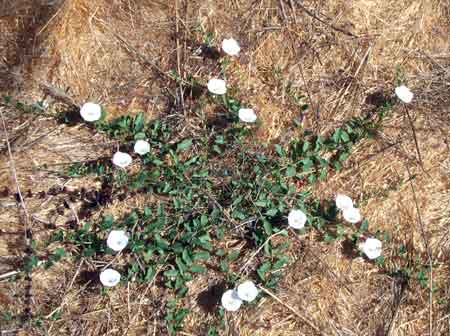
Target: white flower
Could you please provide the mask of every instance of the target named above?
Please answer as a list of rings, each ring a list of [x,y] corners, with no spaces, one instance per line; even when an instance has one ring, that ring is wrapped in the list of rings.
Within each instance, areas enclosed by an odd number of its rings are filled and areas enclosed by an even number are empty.
[[[129,165],[131,164],[132,160],[131,156],[129,154],[122,152],[118,151],[113,155],[113,159],[112,160],[115,165],[119,167],[124,168]]]
[[[342,211],[348,209],[353,208],[353,202],[351,198],[345,195],[341,194],[337,194],[335,202],[336,202],[336,207]]]
[[[234,312],[238,310],[243,302],[239,297],[236,291],[234,290],[228,290],[223,293],[221,300],[222,306],[223,306],[225,310]]]
[[[381,256],[382,250],[382,242],[379,240],[375,238],[369,238],[362,244],[361,248],[364,254],[370,259],[375,259]]]
[[[224,39],[222,43],[222,50],[227,54],[231,56],[236,56],[238,55],[240,51],[240,47],[236,40],[232,38],[228,39]]]
[[[295,229],[301,229],[304,227],[307,220],[307,216],[306,215],[303,211],[299,210],[291,210],[288,216],[288,225]]]
[[[122,250],[127,246],[129,238],[126,232],[122,230],[112,230],[109,234],[107,238],[107,246],[113,250],[117,252],[121,251]]]
[[[254,283],[251,281],[245,281],[237,287],[237,293],[239,298],[244,301],[250,302],[254,300],[257,296],[258,294],[258,290]]]
[[[120,273],[113,269],[106,269],[100,273],[100,281],[104,286],[108,287],[112,287],[116,286],[119,282],[121,277]]]
[[[88,102],[83,105],[80,110],[80,114],[81,116],[85,121],[92,122],[99,120],[101,117],[101,106],[97,104]]]
[[[239,119],[244,122],[251,123],[255,122],[257,118],[257,117],[253,109],[247,108],[241,108],[238,113]]]
[[[412,100],[414,95],[413,94],[406,86],[403,85],[395,88],[395,92],[398,98],[405,103],[410,103]]]
[[[142,155],[143,155],[147,154],[150,150],[150,145],[147,141],[143,140],[137,140],[134,146],[134,150],[137,154]]]
[[[218,95],[222,95],[226,93],[227,90],[225,81],[221,79],[214,78],[209,80],[207,86],[209,91],[214,94]]]
[[[343,216],[345,220],[351,223],[358,223],[362,218],[360,212],[361,211],[357,208],[355,208],[351,207],[353,208],[348,208],[343,210]]]

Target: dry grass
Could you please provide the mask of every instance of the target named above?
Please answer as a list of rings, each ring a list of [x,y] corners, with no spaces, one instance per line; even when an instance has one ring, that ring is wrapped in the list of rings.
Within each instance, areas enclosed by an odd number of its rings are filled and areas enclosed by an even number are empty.
[[[70,0],[58,1],[19,0],[14,3],[0,0],[0,58],[1,92],[31,99],[46,97],[41,84],[67,89],[76,104],[91,99],[103,103],[115,116],[143,109],[150,118],[174,112],[168,90],[173,91],[177,85],[160,74],[176,68],[184,77],[190,74],[203,83],[220,69],[194,55],[204,36],[198,28],[214,33],[216,44],[228,35],[237,38],[243,45],[243,55],[229,67],[229,76],[238,96],[256,107],[263,124],[258,135],[262,142],[283,141],[295,135],[292,118],[301,118],[304,127],[321,132],[330,131],[347,118],[369,113],[392,97],[396,78],[403,77],[417,96],[410,108],[413,127],[400,105],[392,111],[376,139],[359,144],[343,172],[316,186],[312,192],[324,199],[339,191],[347,193],[357,200],[373,231],[381,229],[390,231],[394,238],[386,247],[385,254],[392,257],[401,244],[405,244],[415,256],[427,261],[427,244],[434,260],[433,283],[440,289],[432,294],[415,283],[402,292],[402,284],[361,259],[347,259],[340,244],[325,245],[311,233],[296,241],[290,252],[296,261],[284,270],[286,276],[276,295],[283,303],[268,297],[236,314],[227,314],[224,335],[313,335],[318,334],[287,307],[306,317],[325,335],[443,335],[450,334],[449,306],[438,301],[449,297],[450,163],[450,6],[444,1],[372,1],[368,0],[284,1],[267,0],[199,1],[105,1]],[[77,273],[78,264],[33,273],[31,298],[26,296],[27,281],[6,282],[0,279],[0,310],[19,314],[27,307],[44,317],[62,305],[61,320],[45,322],[48,335],[152,335],[164,323],[161,299],[166,293],[154,284],[147,287],[131,283],[125,288],[119,288],[106,297],[100,296],[96,287],[86,286],[97,266],[85,262]],[[20,185],[32,220],[34,239],[46,237],[49,228],[63,226],[74,217],[69,209],[60,209],[65,196],[26,197],[28,188],[35,195],[52,187],[78,188],[93,182],[58,176],[49,171],[59,163],[86,160],[109,155],[113,146],[91,147],[92,141],[106,142],[83,126],[70,127],[59,125],[51,118],[20,115],[14,110],[4,110]],[[9,196],[0,198],[0,276],[14,269],[25,255],[24,236],[15,201]],[[213,273],[208,278],[190,284],[191,314],[186,322],[184,335],[205,335],[204,328],[214,318],[198,304],[198,298],[215,280]],[[1,141],[0,188],[15,189],[9,174],[8,157]],[[149,200],[132,198],[112,204],[105,211],[118,213]],[[287,89],[289,84],[311,107],[302,115]],[[18,334],[41,334],[35,328]],[[392,258],[394,266],[403,267],[402,261]],[[175,17],[180,29],[176,35]],[[53,97],[46,98],[56,105]]]

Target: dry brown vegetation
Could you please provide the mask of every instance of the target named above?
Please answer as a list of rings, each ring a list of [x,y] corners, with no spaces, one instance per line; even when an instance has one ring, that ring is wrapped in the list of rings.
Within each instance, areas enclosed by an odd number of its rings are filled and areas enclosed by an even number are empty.
[[[450,4],[443,0],[372,1],[368,0],[231,0],[227,1],[75,0],[0,0],[0,92],[28,101],[46,98],[53,111],[69,101],[77,105],[89,100],[101,102],[113,116],[143,111],[151,119],[159,116],[176,115],[184,123],[191,126],[188,99],[183,105],[174,105],[172,97],[177,91],[177,84],[166,75],[174,69],[185,78],[190,74],[202,84],[220,71],[214,63],[195,54],[207,34],[212,32],[216,46],[224,38],[232,36],[241,42],[243,53],[229,68],[230,83],[239,90],[236,95],[255,106],[262,121],[258,136],[262,142],[281,142],[293,136],[292,119],[300,117],[297,106],[286,90],[288,81],[310,106],[303,118],[303,127],[320,132],[330,131],[349,117],[368,113],[392,98],[396,79],[403,79],[415,94],[409,117],[401,105],[397,105],[385,120],[383,129],[376,138],[359,144],[342,172],[313,187],[313,192],[320,198],[330,197],[337,192],[344,192],[356,199],[372,229],[389,230],[394,238],[384,249],[384,255],[394,256],[401,243],[427,264],[430,253],[434,264],[430,280],[437,290],[422,288],[416,281],[406,288],[397,279],[379,272],[376,266],[360,258],[348,258],[341,243],[325,244],[311,232],[295,242],[289,252],[295,261],[283,270],[286,274],[278,292],[235,314],[227,314],[224,335],[450,335],[450,144]],[[0,320],[1,335],[153,335],[164,322],[161,307],[163,291],[157,286],[130,285],[116,289],[106,298],[86,285],[97,265],[63,263],[60,267],[33,272],[31,279],[8,280],[8,273],[17,269],[26,254],[23,214],[11,191],[19,184],[30,217],[29,226],[34,239],[43,239],[52,228],[64,226],[68,219],[74,219],[74,210],[61,207],[65,194],[48,192],[63,187],[72,189],[97,183],[89,179],[75,180],[55,174],[58,164],[109,156],[115,146],[83,125],[71,126],[61,125],[51,116],[24,115],[18,110],[1,107],[14,160],[8,155],[4,132],[1,126],[0,204],[0,312],[9,311],[18,316],[30,309],[30,315],[40,314],[45,328],[27,327],[25,322],[10,323]],[[215,279],[199,278],[190,285],[191,311],[181,335],[202,335],[212,317],[197,300]],[[149,201],[139,196],[115,202],[104,211],[119,213]],[[45,319],[59,306],[62,312],[60,320]],[[11,178],[11,164],[17,169],[17,182]],[[394,257],[392,263],[404,266]]]

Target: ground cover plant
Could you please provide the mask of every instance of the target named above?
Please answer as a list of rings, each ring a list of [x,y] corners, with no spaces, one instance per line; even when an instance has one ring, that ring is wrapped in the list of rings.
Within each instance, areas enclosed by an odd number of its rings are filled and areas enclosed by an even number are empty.
[[[0,228],[8,238],[0,246],[5,267],[0,276],[1,328],[7,334],[99,334],[242,335],[445,334],[448,329],[448,220],[448,189],[445,184],[448,124],[437,126],[437,120],[447,120],[442,109],[449,97],[443,94],[430,101],[429,96],[447,84],[446,63],[431,57],[433,72],[428,79],[417,77],[405,64],[383,68],[391,74],[376,84],[378,92],[363,86],[364,72],[376,44],[366,46],[359,30],[336,24],[321,14],[334,6],[312,10],[312,3],[261,1],[250,17],[239,18],[239,11],[255,4],[224,4],[234,21],[245,22],[245,29],[235,25],[224,33],[214,11],[223,14],[221,6],[174,1],[174,6],[111,7],[103,3],[92,13],[90,29],[101,27],[96,36],[106,35],[100,52],[138,62],[145,74],[132,73],[136,63],[126,64],[133,79],[117,91],[118,67],[87,73],[92,87],[109,92],[101,100],[80,89],[75,94],[53,84],[39,83],[45,98],[25,99],[20,93],[7,91],[0,108],[3,134],[2,152],[8,165],[0,172],[9,179],[2,189],[2,222],[19,224]],[[172,58],[153,60],[119,28],[126,20],[113,27],[100,17],[110,10],[134,14],[130,22],[144,24],[155,8],[161,17],[174,10],[172,42],[177,46]],[[347,50],[337,42],[344,35],[356,48],[349,65],[340,85],[331,83],[325,75],[314,81],[314,72],[325,68],[323,55]],[[36,35],[59,28],[62,19],[91,7],[83,1],[65,1]],[[327,51],[306,57],[298,52],[297,40],[315,50],[321,45],[307,39],[319,36],[336,39],[325,43]],[[211,22],[188,19],[208,8]],[[170,42],[156,37],[163,55]],[[116,40],[127,56],[107,43]],[[136,96],[126,105],[128,89]],[[248,22],[261,28],[247,32]],[[383,318],[366,320],[366,312]],[[75,27],[63,24],[66,33]],[[434,3],[435,11],[446,9]],[[307,23],[312,30],[304,35]]]

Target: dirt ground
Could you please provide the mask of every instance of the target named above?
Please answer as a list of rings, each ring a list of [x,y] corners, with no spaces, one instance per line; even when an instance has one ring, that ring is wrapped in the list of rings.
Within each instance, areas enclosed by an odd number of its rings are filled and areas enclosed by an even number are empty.
[[[0,0],[0,94],[31,102],[44,99],[54,111],[63,103],[79,105],[86,101],[96,101],[105,106],[111,117],[144,111],[148,119],[184,112],[172,104],[177,85],[167,75],[172,70],[184,77],[193,76],[201,85],[220,71],[211,61],[198,55],[199,49],[211,35],[213,45],[219,46],[223,38],[234,37],[242,45],[242,54],[229,67],[229,84],[240,89],[235,94],[256,108],[263,124],[257,134],[260,141],[268,143],[282,142],[293,137],[292,120],[298,119],[305,128],[321,133],[329,131],[350,117],[365,115],[395,98],[393,91],[399,79],[416,94],[408,110],[397,104],[383,122],[383,128],[376,138],[359,143],[342,172],[314,186],[312,192],[320,198],[329,198],[337,192],[347,193],[355,199],[373,231],[378,229],[390,231],[393,237],[384,249],[384,255],[395,255],[400,245],[404,245],[427,265],[431,256],[433,267],[427,278],[433,290],[416,282],[405,288],[399,279],[379,272],[376,266],[360,258],[346,258],[344,243],[326,244],[309,232],[288,251],[296,261],[283,270],[286,274],[277,292],[235,314],[227,315],[223,335],[380,335],[399,336],[450,335],[450,2],[441,0],[352,0],[231,0],[227,1],[153,0]],[[26,328],[0,321],[1,335],[155,335],[154,330],[164,322],[160,307],[159,289],[131,283],[106,297],[83,286],[82,277],[88,277],[95,265],[65,263],[59,268],[35,271],[30,279],[7,281],[27,254],[21,208],[7,189],[15,190],[4,130],[1,126],[0,164],[0,310],[20,315],[27,310],[43,324],[44,328]],[[60,124],[50,115],[28,115],[0,105],[11,147],[18,183],[24,194],[34,240],[45,236],[47,231],[62,225],[75,215],[71,209],[60,209],[64,194],[48,190],[94,185],[95,181],[62,177],[57,174],[57,167],[64,163],[88,160],[110,155],[115,145],[83,125],[69,126]],[[211,279],[200,279],[191,285],[191,313],[185,323],[183,335],[205,335],[205,326],[214,318],[201,307],[198,298],[208,287]],[[303,114],[291,92],[297,92],[309,107]],[[104,211],[120,212],[124,205],[116,201]],[[127,206],[143,204],[145,199],[129,198]],[[60,306],[61,319],[52,320],[52,312]],[[393,266],[403,267],[402,261],[392,257]]]

